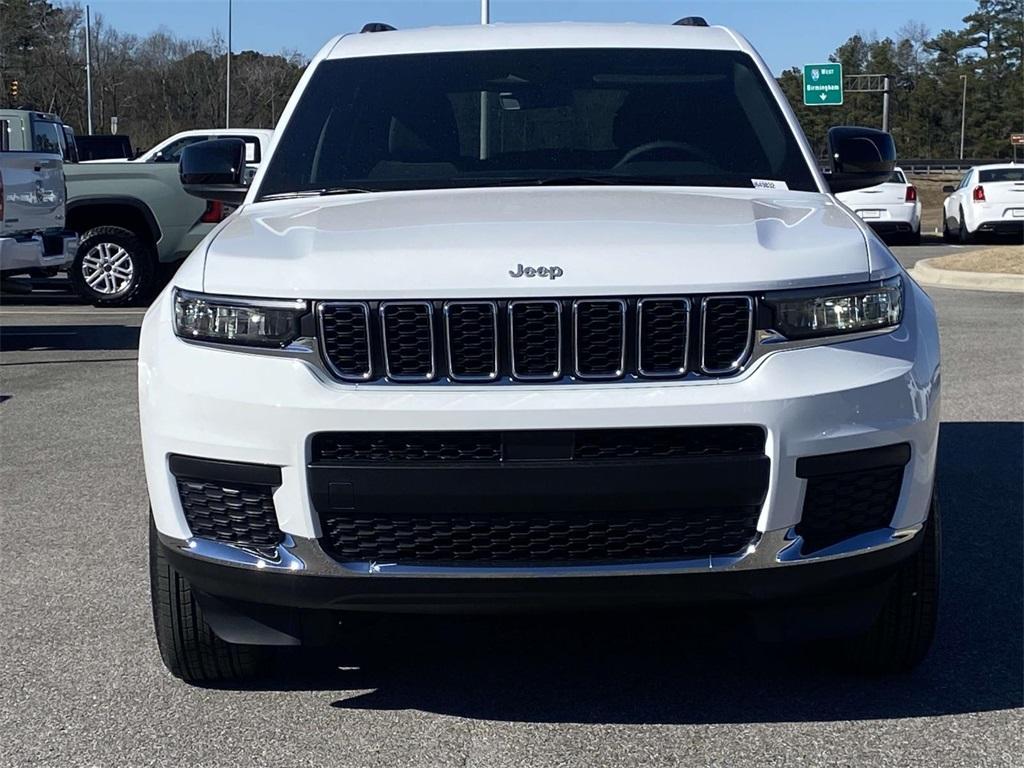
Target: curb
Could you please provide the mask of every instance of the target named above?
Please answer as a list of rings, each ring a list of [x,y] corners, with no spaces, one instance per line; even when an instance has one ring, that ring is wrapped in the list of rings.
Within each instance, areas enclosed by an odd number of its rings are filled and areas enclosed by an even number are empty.
[[[990,291],[1024,293],[1024,275],[997,273],[972,272],[944,269],[931,265],[945,257],[938,257],[919,260],[910,271],[915,280],[922,285],[927,286],[982,291]]]

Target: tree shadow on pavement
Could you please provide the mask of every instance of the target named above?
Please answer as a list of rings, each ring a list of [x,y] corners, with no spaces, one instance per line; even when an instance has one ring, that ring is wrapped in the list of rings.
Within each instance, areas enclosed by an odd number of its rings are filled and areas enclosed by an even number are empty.
[[[1019,707],[1024,699],[1024,642],[1022,638],[1022,478],[1024,474],[1024,426],[1020,423],[944,423],[941,432],[939,470],[943,525],[941,619],[935,646],[926,661],[912,674],[888,677],[861,677],[847,673],[826,653],[808,653],[808,649],[756,643],[741,624],[724,625],[701,616],[641,617],[621,613],[579,618],[565,616],[405,619],[383,621],[346,641],[345,647],[323,654],[298,653],[287,665],[289,677],[269,682],[270,688],[330,690],[332,707],[347,710],[419,710],[462,717],[505,721],[631,724],[786,722],[918,717]]]
[[[67,351],[134,350],[138,348],[140,330],[139,326],[132,326],[116,324],[89,324],[75,325],[61,324],[59,325],[9,325],[0,329],[0,351],[6,352],[23,351]]]

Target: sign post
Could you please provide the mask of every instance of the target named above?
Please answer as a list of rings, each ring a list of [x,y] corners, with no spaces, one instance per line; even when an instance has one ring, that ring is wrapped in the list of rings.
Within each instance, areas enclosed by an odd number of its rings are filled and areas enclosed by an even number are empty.
[[[803,69],[804,95],[804,104],[808,106],[832,106],[844,104],[842,64],[837,63],[805,65]]]

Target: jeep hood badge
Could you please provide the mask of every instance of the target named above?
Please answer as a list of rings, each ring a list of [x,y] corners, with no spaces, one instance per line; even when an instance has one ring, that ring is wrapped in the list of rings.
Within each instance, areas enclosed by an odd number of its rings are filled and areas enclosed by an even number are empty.
[[[564,270],[558,266],[553,266],[547,267],[543,266],[537,267],[526,267],[520,263],[517,266],[517,270],[510,270],[509,275],[514,278],[529,277],[538,277],[554,280],[564,275]]]

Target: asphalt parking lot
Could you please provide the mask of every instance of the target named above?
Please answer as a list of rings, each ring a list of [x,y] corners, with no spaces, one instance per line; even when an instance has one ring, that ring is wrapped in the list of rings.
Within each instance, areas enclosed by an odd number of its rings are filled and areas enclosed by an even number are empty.
[[[0,765],[88,766],[195,765],[510,766],[514,765],[1017,766],[1024,751],[1024,643],[1022,636],[1024,477],[1024,296],[934,289],[943,342],[943,418],[939,473],[944,514],[942,613],[936,645],[927,661],[911,676],[882,679],[853,678],[804,650],[754,643],[742,627],[709,623],[699,616],[496,619],[382,622],[358,633],[334,652],[291,655],[289,669],[255,690],[190,689],[164,672],[152,637],[146,559],[146,497],[137,427],[135,349],[143,310],[99,310],[80,305],[60,292],[3,300],[0,381],[0,519],[5,533],[0,581]],[[905,263],[951,251],[946,245],[894,249]]]

